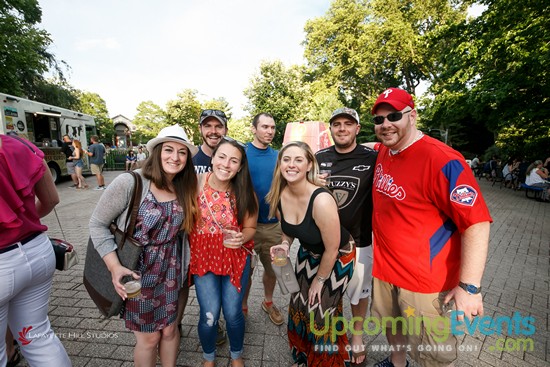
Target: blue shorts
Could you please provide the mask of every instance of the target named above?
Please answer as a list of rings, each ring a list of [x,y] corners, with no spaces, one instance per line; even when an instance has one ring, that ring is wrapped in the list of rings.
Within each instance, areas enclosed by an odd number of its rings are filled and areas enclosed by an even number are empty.
[[[72,161],[74,162],[74,166],[77,167],[82,168],[84,167],[83,163],[84,162],[80,159]]]

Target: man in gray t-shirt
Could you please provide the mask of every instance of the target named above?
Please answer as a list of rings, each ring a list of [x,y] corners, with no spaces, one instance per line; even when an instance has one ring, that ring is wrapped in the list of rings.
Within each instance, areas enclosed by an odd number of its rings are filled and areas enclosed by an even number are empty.
[[[96,177],[98,184],[95,190],[105,190],[104,176],[102,174],[104,164],[105,148],[103,144],[99,143],[99,138],[95,135],[90,137],[92,143],[87,151],[85,149],[85,153],[90,157],[89,160],[91,171]]]

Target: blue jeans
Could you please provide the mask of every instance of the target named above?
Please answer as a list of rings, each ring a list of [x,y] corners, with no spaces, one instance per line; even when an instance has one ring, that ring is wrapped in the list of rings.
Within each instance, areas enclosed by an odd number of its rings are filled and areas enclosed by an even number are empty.
[[[48,316],[48,304],[55,267],[55,258],[51,242],[44,233],[25,244],[11,251],[0,254],[0,335],[2,336],[0,344],[0,366],[5,366],[7,361],[6,348],[4,338],[8,324],[16,340],[18,338],[22,353],[30,366],[57,367],[70,367],[71,363],[63,346],[52,330]]]
[[[223,311],[226,322],[227,331],[230,344],[231,359],[236,359],[240,358],[243,352],[243,346],[245,330],[245,321],[242,309],[242,300],[247,288],[250,270],[250,256],[247,256],[247,261],[241,279],[241,292],[238,292],[236,287],[230,281],[230,277],[218,275],[209,272],[202,276],[194,275],[195,289],[200,308],[200,314],[198,326],[198,331],[199,337],[203,351],[203,358],[208,361],[214,361],[216,354],[217,327],[221,309],[223,306]]]

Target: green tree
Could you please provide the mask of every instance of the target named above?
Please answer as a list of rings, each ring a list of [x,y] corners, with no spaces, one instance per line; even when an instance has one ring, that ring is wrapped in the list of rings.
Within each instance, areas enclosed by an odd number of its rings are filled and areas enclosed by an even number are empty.
[[[231,119],[228,124],[228,135],[237,140],[244,143],[248,142],[253,140],[253,135],[251,131],[251,124],[252,120],[251,117],[246,116],[239,119]]]
[[[96,93],[81,91],[77,91],[79,105],[75,109],[86,114],[93,116],[96,123],[96,126],[99,138],[104,142],[113,142],[114,128],[112,120],[109,117],[109,113],[105,101]]]
[[[27,91],[27,97],[32,100],[41,102],[73,110],[79,110],[79,100],[78,93],[66,80],[58,78],[50,78],[48,79],[37,79],[35,83],[32,87],[32,91]]]
[[[0,0],[0,70],[0,91],[18,96],[24,96],[47,103],[53,104],[57,101],[55,97],[59,97],[63,103],[57,105],[70,108],[76,101],[71,95],[71,88],[65,89],[63,85],[64,81],[63,68],[66,64],[58,62],[48,49],[52,41],[48,32],[35,26],[41,21],[42,12],[37,0]],[[43,76],[48,70],[62,83],[46,81]]]
[[[507,155],[517,155],[546,154],[550,141],[550,119],[547,112],[550,107],[548,75],[548,66],[550,62],[550,4],[543,0],[527,0],[518,3],[510,0],[482,0],[488,8],[477,18],[451,26],[434,40],[440,43],[446,42],[447,47],[438,60],[440,73],[430,89],[436,98],[429,108],[429,114],[460,126],[463,121],[471,121],[473,127],[467,139],[471,141],[486,127],[493,136],[497,146]],[[473,151],[479,152],[489,146],[491,141]]]
[[[260,71],[251,78],[250,85],[244,92],[249,101],[245,109],[253,116],[261,112],[267,112],[274,116],[277,128],[277,133],[272,144],[276,147],[281,147],[287,122],[304,120],[308,111],[306,104],[303,68],[297,66],[285,67],[281,61],[275,61],[271,62],[263,61],[260,66]]]
[[[198,119],[201,109],[201,105],[197,97],[197,90],[186,89],[177,95],[178,98],[167,102],[166,107],[166,114],[170,125],[176,124],[176,123],[183,127],[187,133],[189,138],[195,144],[200,140],[196,126],[198,125]]]
[[[306,25],[305,56],[312,70],[313,76],[320,80],[324,80],[327,86],[336,86],[341,103],[358,111],[364,122],[362,131],[372,131],[373,124],[369,122],[370,108],[381,91],[390,86],[400,86],[414,94],[420,82],[424,81],[429,82],[434,78],[434,67],[438,53],[443,45],[430,42],[441,30],[465,18],[467,6],[473,1],[423,0],[334,0],[325,16],[308,21]]]
[[[132,121],[136,128],[136,132],[134,132],[134,138],[140,145],[157,136],[161,129],[170,125],[166,113],[162,108],[151,101],[144,101],[139,104],[137,108],[137,113]]]

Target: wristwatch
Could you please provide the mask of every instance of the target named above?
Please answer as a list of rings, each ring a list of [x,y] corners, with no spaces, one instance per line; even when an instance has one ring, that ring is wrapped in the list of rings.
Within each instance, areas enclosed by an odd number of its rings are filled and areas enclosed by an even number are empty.
[[[467,292],[468,294],[473,295],[479,294],[481,291],[481,286],[479,286],[479,287],[472,284],[462,283],[464,282],[459,282],[459,286]]]

